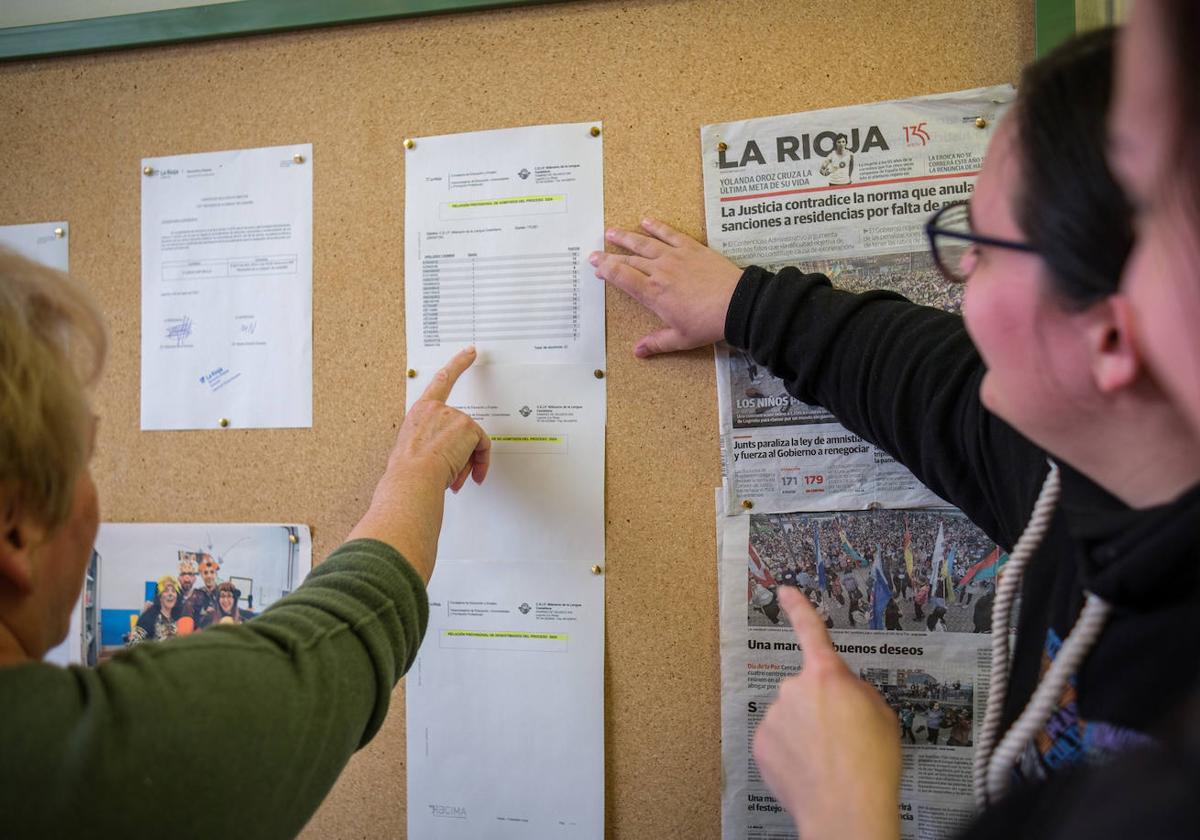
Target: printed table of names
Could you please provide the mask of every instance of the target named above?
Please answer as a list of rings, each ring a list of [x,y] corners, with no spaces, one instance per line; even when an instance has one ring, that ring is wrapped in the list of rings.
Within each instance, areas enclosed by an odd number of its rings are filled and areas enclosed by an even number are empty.
[[[573,247],[561,252],[489,256],[428,255],[422,259],[424,346],[481,341],[573,341],[579,338],[579,248]]]

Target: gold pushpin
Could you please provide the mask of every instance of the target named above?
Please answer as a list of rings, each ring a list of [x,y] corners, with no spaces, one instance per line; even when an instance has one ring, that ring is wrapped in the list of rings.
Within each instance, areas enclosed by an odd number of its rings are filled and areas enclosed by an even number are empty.
[[[227,428],[230,423],[229,419],[223,417],[218,420],[218,425],[222,428]]]
[[[403,142],[404,147],[409,150],[414,149],[416,144],[414,139],[410,138],[406,138]]]
[[[741,502],[741,505],[743,508],[748,510],[754,508],[754,503],[751,499],[746,499]]]
[[[411,379],[417,377],[417,371],[411,368],[407,368],[407,377]]]
[[[151,176],[154,172],[154,167],[147,165],[143,169],[143,174],[146,176]]]
[[[293,533],[288,533],[288,539],[291,544],[297,544],[299,540],[297,535]]]
[[[595,378],[599,379],[603,379],[605,376],[605,371],[601,369],[595,369],[594,374]]]
[[[65,235],[65,230],[61,227],[56,227],[54,230],[54,234],[55,238],[62,239]]]
[[[980,116],[975,119],[975,124],[977,128],[981,129],[986,128],[988,124],[986,118]]]
[[[601,132],[600,127],[596,126],[592,126],[590,130],[591,137],[596,137],[600,136]]]
[[[292,158],[293,162],[297,164],[301,164],[305,162],[305,156],[299,153],[295,153]]]
[[[724,152],[728,150],[728,145],[723,140],[717,144],[717,148],[719,152]]]
[[[594,575],[600,575],[603,571],[602,567],[598,564],[591,566],[591,573]]]

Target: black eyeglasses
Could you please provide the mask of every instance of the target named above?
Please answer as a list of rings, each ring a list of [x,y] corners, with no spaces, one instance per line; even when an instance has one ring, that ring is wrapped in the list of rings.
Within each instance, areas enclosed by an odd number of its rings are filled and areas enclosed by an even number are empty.
[[[1034,247],[1026,243],[980,235],[972,231],[969,201],[959,201],[947,205],[936,212],[926,223],[925,230],[934,261],[941,273],[949,282],[959,284],[965,283],[969,272],[962,269],[963,258],[973,247],[984,245],[1031,253],[1038,252]]]

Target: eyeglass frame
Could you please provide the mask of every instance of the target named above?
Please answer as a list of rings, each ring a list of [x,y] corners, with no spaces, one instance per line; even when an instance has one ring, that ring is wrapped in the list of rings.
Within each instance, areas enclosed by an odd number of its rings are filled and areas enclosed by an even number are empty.
[[[936,211],[926,222],[924,227],[933,261],[946,280],[957,285],[964,284],[968,279],[967,275],[960,276],[956,267],[951,270],[942,259],[936,241],[936,236],[944,236],[976,244],[1002,248],[1027,253],[1038,254],[1038,249],[1028,243],[937,227],[937,221],[948,211],[957,207],[969,207],[969,200],[959,200],[948,204]],[[968,210],[967,219],[970,225],[970,214]]]

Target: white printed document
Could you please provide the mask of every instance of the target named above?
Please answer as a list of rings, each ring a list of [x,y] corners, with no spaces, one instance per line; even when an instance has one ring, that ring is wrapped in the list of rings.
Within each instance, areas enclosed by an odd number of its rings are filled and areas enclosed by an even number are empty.
[[[68,271],[68,241],[69,227],[66,221],[10,225],[0,226],[0,247],[8,248],[25,257],[63,272]]]
[[[290,146],[143,159],[142,190],[142,430],[312,426],[312,145]]]
[[[603,249],[602,141],[591,133],[598,122],[485,131],[417,139],[406,155],[406,214],[405,237],[406,321],[409,366],[419,370],[442,363],[453,350],[472,343],[490,354],[496,363],[577,364],[599,369],[604,363],[604,290],[585,261],[590,251]]]
[[[606,409],[603,284],[582,281],[580,264],[603,240],[601,140],[598,124],[584,123],[417,139],[407,156],[406,285],[410,407],[434,375],[459,348],[474,343],[480,355],[459,380],[448,402],[476,419],[493,440],[488,480],[448,497],[437,562],[429,587],[430,625],[416,663],[406,679],[408,747],[408,833],[420,838],[600,838],[604,837],[603,670],[604,592],[604,444]]]
[[[491,467],[483,486],[471,484],[447,500],[438,558],[467,558],[479,555],[481,534],[500,553],[528,559],[579,563],[575,558],[598,556],[603,552],[605,385],[589,368],[556,365],[543,367],[488,365],[482,358],[459,379],[448,403],[473,417],[492,438]],[[415,387],[409,387],[410,401],[421,395]]]
[[[491,556],[472,560],[439,560],[430,592],[430,619],[424,645],[406,679],[408,743],[408,832],[412,838],[599,838],[603,836],[603,578],[590,573],[585,556],[575,561],[528,562]],[[480,551],[490,553],[487,540],[479,540]]]

